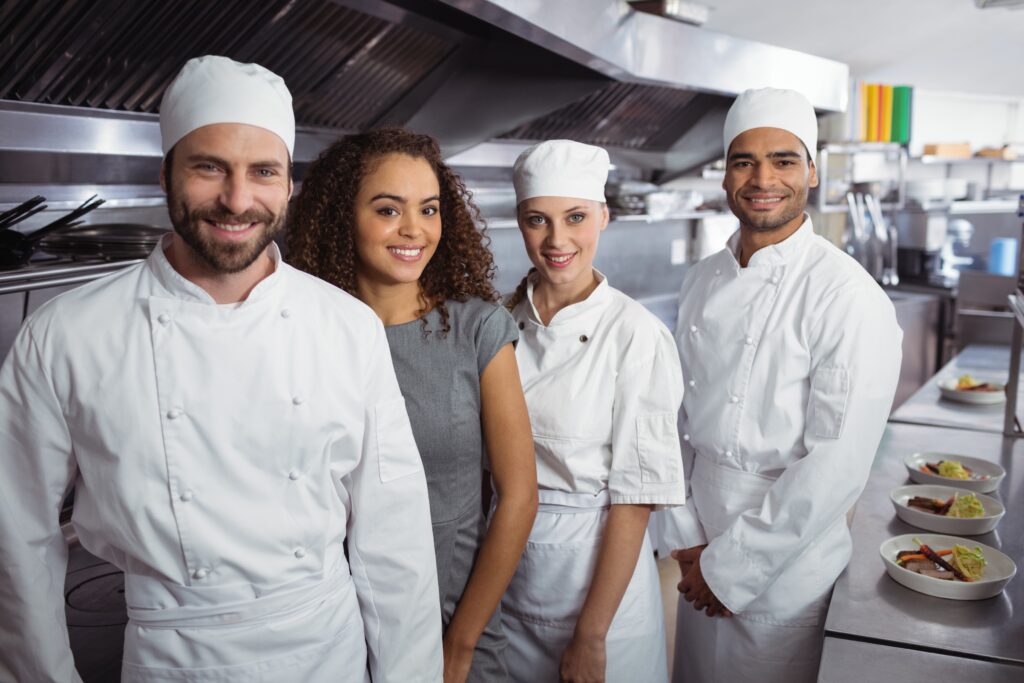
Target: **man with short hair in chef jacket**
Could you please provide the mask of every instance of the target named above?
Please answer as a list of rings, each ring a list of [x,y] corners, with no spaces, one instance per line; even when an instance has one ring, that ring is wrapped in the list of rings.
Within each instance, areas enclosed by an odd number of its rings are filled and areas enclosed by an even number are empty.
[[[763,89],[743,92],[730,109],[725,124],[726,175],[722,185],[741,226],[724,249],[688,269],[682,288],[676,337],[687,385],[681,415],[684,461],[693,504],[674,509],[666,524],[682,571],[674,666],[675,683],[803,682],[816,680],[823,638],[823,622],[833,584],[850,559],[852,545],[846,517],[864,486],[890,410],[900,368],[902,334],[889,298],[859,264],[814,232],[806,208],[809,188],[818,185],[813,159],[818,129],[813,108],[801,94],[787,90]]]
[[[25,322],[0,372],[0,681],[78,681],[66,631],[63,592],[68,551],[57,518],[69,488],[76,490],[72,524],[84,548],[124,570],[128,615],[122,671],[123,681],[353,682],[441,681],[442,669],[439,603],[425,479],[380,322],[370,309],[346,293],[284,264],[272,239],[283,226],[292,185],[290,167],[295,134],[291,97],[282,79],[256,64],[238,64],[220,56],[189,60],[164,95],[159,122],[166,161],[161,176],[174,229],[145,262],[63,295],[42,307]]]

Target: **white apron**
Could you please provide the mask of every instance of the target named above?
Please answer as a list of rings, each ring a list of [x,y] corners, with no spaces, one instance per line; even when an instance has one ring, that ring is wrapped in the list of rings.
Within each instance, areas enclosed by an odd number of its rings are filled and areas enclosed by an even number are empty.
[[[164,583],[135,575],[126,575],[126,599],[129,617],[122,674],[123,683],[156,683],[174,681],[241,681],[267,683],[368,683],[370,679],[365,665],[366,649],[362,620],[347,566],[326,578],[315,577],[295,581],[254,598],[251,585],[221,586],[206,590]],[[216,638],[219,656],[241,663],[195,667],[196,649],[211,651],[209,640]],[[267,644],[272,643],[276,652],[290,652],[287,656],[268,656]],[[327,636],[319,640],[310,639],[309,627]],[[303,630],[290,627],[301,622]],[[132,606],[141,604],[151,605],[145,608]]]
[[[608,495],[572,494],[542,491],[539,509],[531,535],[517,570],[502,601],[502,622],[510,644],[506,656],[511,680],[521,683],[558,683],[561,658],[572,637],[581,609],[589,591],[608,514]],[[606,682],[611,683],[659,683],[667,681],[667,661],[658,576],[650,543],[645,535],[635,571],[606,636]]]
[[[721,682],[798,683],[814,681],[822,644],[824,619],[832,586],[848,562],[852,545],[845,518],[866,482],[886,422],[899,372],[901,335],[891,302],[861,266],[813,232],[809,217],[789,239],[758,251],[742,269],[735,256],[738,234],[730,240],[730,247],[692,266],[683,283],[676,337],[687,385],[680,422],[692,505],[672,510],[666,545],[682,548],[708,543],[700,562],[707,585],[735,616],[710,618],[680,599],[673,675],[675,683],[714,683]]]
[[[794,571],[783,575],[777,584],[743,612],[728,618],[709,617],[680,596],[678,600],[676,646],[674,654],[673,683],[704,683],[756,681],[814,681],[817,674],[822,642],[822,627],[834,578],[830,572],[810,573]],[[760,506],[774,478],[727,467],[697,453],[691,475],[692,491],[708,541],[718,537],[741,511]],[[843,529],[835,537],[841,547],[846,536]],[[832,549],[839,553],[849,553],[848,546]]]

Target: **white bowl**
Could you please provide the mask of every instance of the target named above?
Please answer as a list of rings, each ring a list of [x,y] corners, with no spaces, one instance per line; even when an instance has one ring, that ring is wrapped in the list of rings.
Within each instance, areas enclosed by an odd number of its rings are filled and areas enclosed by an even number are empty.
[[[1005,512],[1004,506],[994,498],[966,490],[946,486],[928,485],[909,485],[896,488],[891,492],[890,497],[899,518],[909,524],[927,530],[939,533],[958,535],[977,535],[987,533],[994,529]],[[974,494],[985,510],[985,516],[976,518],[955,518],[924,512],[907,506],[910,499],[916,496],[946,500],[954,495],[962,496]]]
[[[1003,391],[990,391],[992,392],[958,390],[956,386],[958,381],[954,378],[947,378],[941,380],[937,383],[942,397],[946,399],[967,404],[980,405],[991,405],[1004,403],[1006,399],[1005,386],[1001,382],[990,382],[1002,387]]]
[[[902,585],[918,592],[937,597],[958,600],[976,600],[989,598],[999,594],[1016,573],[1016,565],[1007,555],[991,547],[974,541],[953,536],[930,534],[909,534],[892,538],[882,543],[879,550],[889,576]],[[916,537],[934,550],[947,549],[959,544],[972,548],[979,547],[987,563],[982,580],[971,582],[939,579],[923,575],[900,567],[896,562],[897,553],[904,550],[917,550],[919,545],[914,541]]]
[[[1003,468],[997,464],[987,461],[963,455],[934,452],[913,453],[905,459],[905,465],[908,471],[910,479],[916,483],[946,486],[952,485],[960,489],[983,493],[995,491],[1005,475]],[[937,463],[943,460],[953,460],[958,461],[980,475],[988,475],[989,479],[965,480],[953,479],[928,472],[924,472],[919,469],[928,462]]]

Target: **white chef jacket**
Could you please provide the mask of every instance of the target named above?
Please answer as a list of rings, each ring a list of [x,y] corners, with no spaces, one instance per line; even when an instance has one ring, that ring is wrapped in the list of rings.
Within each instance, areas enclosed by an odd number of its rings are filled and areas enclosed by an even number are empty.
[[[342,291],[286,265],[272,245],[275,268],[239,305],[217,305],[203,289],[181,277],[166,260],[163,243],[145,262],[54,299],[26,320],[0,372],[0,642],[0,680],[76,680],[65,623],[63,593],[67,552],[57,520],[61,502],[72,484],[75,489],[73,524],[84,548],[124,570],[129,613],[144,619],[163,612],[229,621],[239,615],[216,615],[221,602],[236,602],[242,616],[251,605],[275,604],[261,599],[306,584],[355,587],[350,609],[364,637],[373,681],[433,681],[441,679],[440,615],[425,478],[394,373],[382,325],[370,309]],[[126,633],[125,670],[178,661],[198,668],[295,655],[285,647],[328,647],[337,634],[317,632],[324,619],[286,623],[277,637],[246,643],[244,634],[219,625],[208,640],[188,642],[185,631],[146,629],[132,619]],[[347,676],[365,669],[365,661],[350,661]],[[346,563],[342,544],[347,540],[351,570]],[[236,680],[256,678],[243,670]]]
[[[610,286],[603,275],[595,271],[600,283],[586,300],[561,309],[545,327],[532,302],[536,273],[528,279],[527,295],[512,313],[521,331],[516,354],[532,426],[537,462],[538,485],[547,502],[572,505],[573,494],[607,495],[610,504],[652,504],[659,508],[684,504],[685,493],[676,419],[683,392],[679,359],[670,333],[656,317],[627,296]]]
[[[733,235],[727,248],[691,267],[683,281],[676,338],[687,383],[681,418],[687,475],[694,496],[690,505],[672,511],[668,544],[681,548],[709,542],[700,562],[710,590],[733,612],[763,623],[801,625],[819,624],[831,586],[848,561],[852,547],[845,517],[864,487],[888,416],[900,370],[902,333],[887,295],[855,261],[813,232],[809,216],[786,241],[758,250],[743,269],[738,262],[739,232]]]

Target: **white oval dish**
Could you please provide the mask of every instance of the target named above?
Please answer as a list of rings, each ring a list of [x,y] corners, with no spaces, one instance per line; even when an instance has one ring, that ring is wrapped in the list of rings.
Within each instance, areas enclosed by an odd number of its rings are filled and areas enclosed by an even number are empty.
[[[962,403],[976,405],[991,405],[1004,403],[1006,399],[1005,388],[1004,384],[997,382],[991,383],[1003,387],[1001,391],[986,392],[978,391],[966,391],[956,389],[957,379],[953,378],[946,378],[937,382],[942,398]]]
[[[936,597],[957,600],[977,600],[989,598],[999,594],[1016,573],[1016,565],[1007,555],[989,546],[967,539],[952,536],[933,534],[909,534],[892,538],[882,543],[879,550],[889,576],[902,585],[915,591]],[[914,541],[915,537],[935,550],[951,548],[958,544],[972,548],[979,547],[987,562],[983,578],[974,582],[938,579],[907,570],[896,564],[897,553],[904,550],[917,550],[919,545]]]
[[[936,485],[909,485],[896,488],[891,492],[890,497],[899,518],[909,524],[926,530],[944,534],[961,535],[977,535],[987,533],[993,530],[1005,513],[1005,507],[994,498],[968,490]],[[945,500],[954,495],[962,496],[974,493],[985,510],[986,516],[976,518],[959,518],[943,516],[921,511],[907,506],[908,500],[916,496]]]
[[[905,463],[910,479],[916,483],[946,486],[952,485],[957,488],[974,492],[987,493],[996,490],[1006,473],[1000,465],[984,460],[963,455],[935,452],[921,452],[912,454],[905,459]],[[953,460],[958,461],[980,475],[988,475],[988,479],[959,480],[941,476],[928,472],[921,471],[921,467],[927,463],[937,463],[943,460]]]

